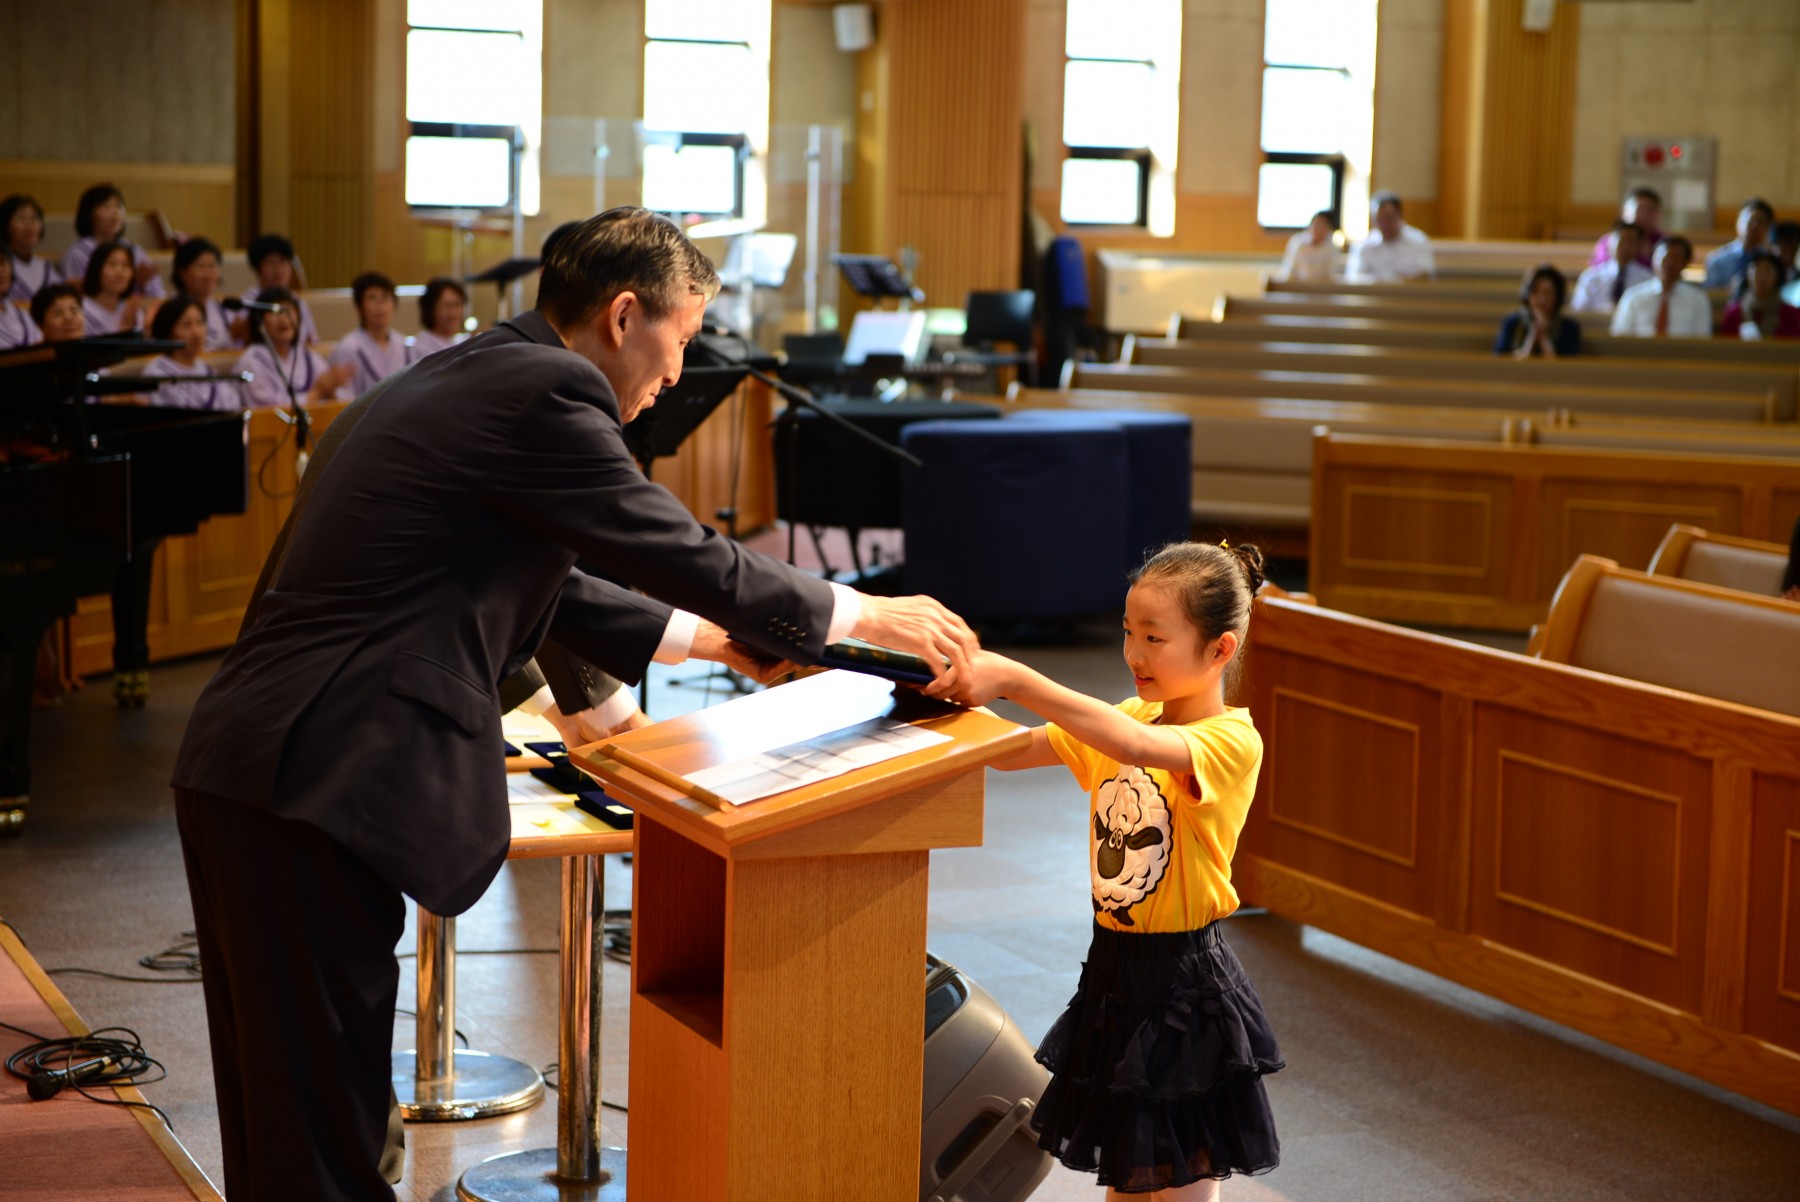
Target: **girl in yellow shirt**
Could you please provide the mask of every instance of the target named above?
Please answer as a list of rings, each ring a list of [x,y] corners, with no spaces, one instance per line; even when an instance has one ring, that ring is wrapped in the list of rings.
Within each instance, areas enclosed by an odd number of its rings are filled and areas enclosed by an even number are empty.
[[[972,701],[1005,697],[1047,718],[1027,750],[993,765],[1008,771],[1066,763],[1091,796],[1089,835],[1094,932],[1076,994],[1036,1055],[1053,1074],[1032,1120],[1041,1144],[1070,1168],[1097,1173],[1109,1199],[1128,1194],[1178,1202],[1209,1202],[1230,1173],[1262,1173],[1278,1164],[1279,1145],[1261,1077],[1284,1066],[1256,992],[1217,923],[1238,907],[1230,864],[1255,788],[1263,747],[1247,711],[1224,704],[1225,683],[1247,631],[1251,599],[1264,578],[1259,550],[1184,543],[1164,548],[1134,575],[1126,604],[1124,654],[1137,694],[1115,707],[1059,685],[1020,663],[984,650],[972,664]]]

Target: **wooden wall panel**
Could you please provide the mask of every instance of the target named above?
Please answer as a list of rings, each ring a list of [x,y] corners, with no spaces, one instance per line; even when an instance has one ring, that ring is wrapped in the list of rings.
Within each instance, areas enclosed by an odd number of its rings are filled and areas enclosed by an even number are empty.
[[[1759,773],[1752,786],[1751,868],[1749,877],[1745,975],[1745,1029],[1753,1034],[1787,1046],[1800,1046],[1800,781]]]

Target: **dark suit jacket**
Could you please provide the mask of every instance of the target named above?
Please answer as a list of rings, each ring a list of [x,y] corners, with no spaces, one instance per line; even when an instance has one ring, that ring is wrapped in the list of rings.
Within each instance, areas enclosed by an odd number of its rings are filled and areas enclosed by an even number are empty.
[[[623,445],[617,401],[604,377],[533,312],[420,363],[386,384],[327,463],[308,475],[308,496],[253,620],[199,699],[178,755],[173,783],[316,825],[434,913],[454,916],[479,898],[504,858],[509,836],[496,690],[550,631],[570,651],[628,680],[649,661],[667,623],[668,606],[571,570],[578,553],[663,600],[711,619],[766,652],[804,661],[819,655],[834,601],[826,583],[746,550],[696,522],[669,492],[644,478]]]

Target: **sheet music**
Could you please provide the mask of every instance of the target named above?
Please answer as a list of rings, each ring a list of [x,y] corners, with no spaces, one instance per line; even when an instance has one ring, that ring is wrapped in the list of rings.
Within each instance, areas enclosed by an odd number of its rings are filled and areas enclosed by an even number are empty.
[[[715,793],[737,806],[755,801],[951,740],[950,735],[916,727],[885,716],[752,756],[688,774],[688,780]]]

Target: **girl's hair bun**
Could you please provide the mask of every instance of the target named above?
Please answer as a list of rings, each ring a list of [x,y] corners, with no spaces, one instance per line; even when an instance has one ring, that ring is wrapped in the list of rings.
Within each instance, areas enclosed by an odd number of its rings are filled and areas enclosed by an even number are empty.
[[[1253,544],[1236,544],[1228,548],[1230,554],[1234,557],[1245,576],[1250,592],[1254,596],[1266,580],[1265,569],[1265,558],[1260,548]]]

